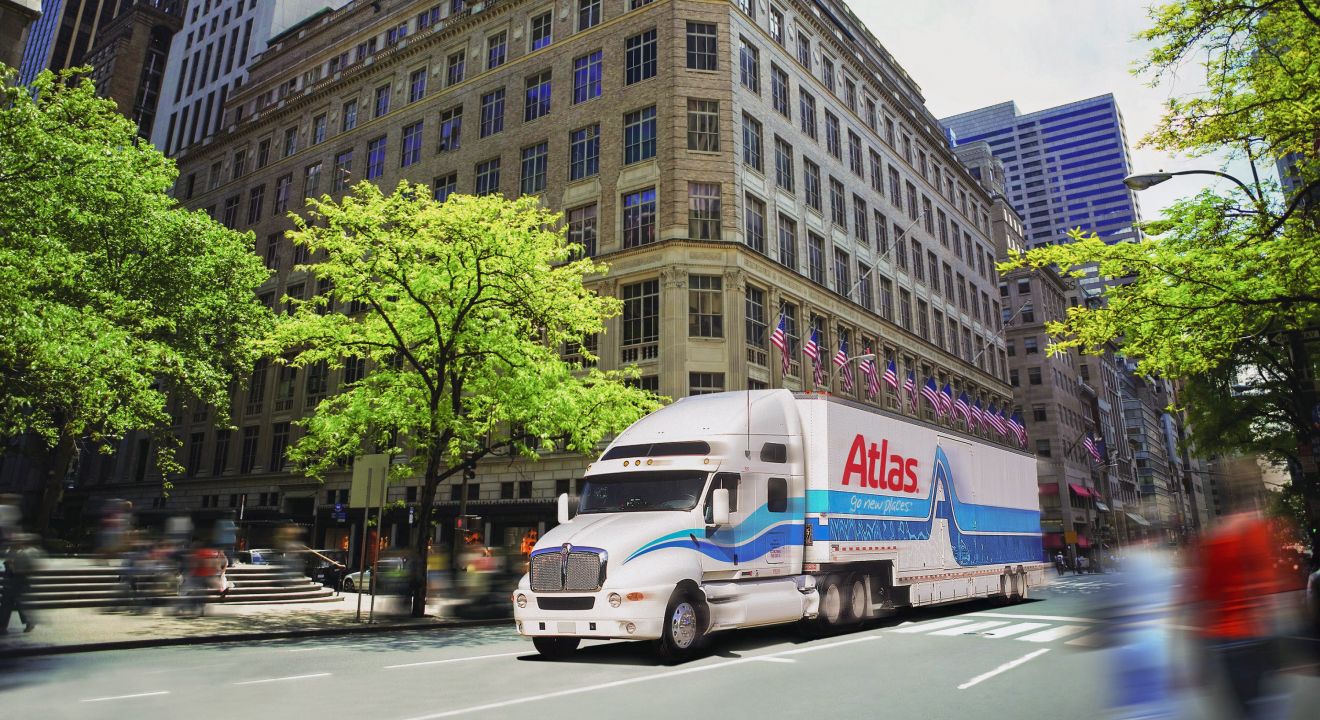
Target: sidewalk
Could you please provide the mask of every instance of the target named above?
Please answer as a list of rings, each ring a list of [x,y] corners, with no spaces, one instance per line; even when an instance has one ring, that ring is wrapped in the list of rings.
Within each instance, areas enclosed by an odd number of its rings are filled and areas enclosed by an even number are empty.
[[[185,644],[247,641],[399,630],[425,630],[470,625],[512,623],[511,619],[489,620],[459,620],[443,616],[445,608],[455,601],[433,601],[430,615],[414,619],[393,598],[377,597],[373,624],[367,624],[371,595],[361,596],[361,622],[356,621],[358,594],[344,593],[340,602],[272,605],[208,605],[204,617],[179,617],[160,607],[140,616],[122,611],[108,612],[96,609],[66,609],[42,611],[36,615],[37,628],[26,634],[15,616],[7,634],[0,635],[0,658]]]

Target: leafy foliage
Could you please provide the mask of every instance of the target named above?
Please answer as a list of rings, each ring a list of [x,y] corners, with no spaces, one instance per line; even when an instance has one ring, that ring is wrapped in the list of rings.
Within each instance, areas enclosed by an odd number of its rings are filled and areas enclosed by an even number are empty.
[[[177,176],[173,163],[135,135],[134,125],[116,112],[114,103],[97,97],[91,81],[75,82],[76,71],[38,76],[31,88],[12,87],[13,70],[0,67],[4,98],[0,113],[0,282],[0,436],[39,436],[51,453],[44,512],[53,508],[77,439],[106,443],[134,430],[158,431],[168,426],[167,394],[190,395],[224,408],[228,403],[228,386],[235,368],[248,366],[253,356],[252,338],[263,331],[269,316],[252,292],[267,276],[253,249],[252,237],[227,230],[202,213],[182,210],[167,193]]]
[[[606,266],[573,256],[580,249],[566,242],[559,215],[542,209],[535,198],[451,196],[444,204],[434,201],[425,187],[403,183],[388,197],[371,183],[360,183],[342,200],[312,200],[308,219],[297,218],[292,240],[308,249],[316,261],[305,267],[327,291],[300,303],[278,325],[265,350],[298,368],[319,362],[335,368],[363,358],[367,374],[325,401],[302,424],[306,432],[290,450],[290,457],[316,477],[373,449],[405,458],[391,465],[394,480],[421,475],[424,481],[417,527],[428,528],[438,481],[462,468],[464,459],[506,449],[530,458],[555,446],[581,453],[593,452],[598,441],[659,406],[658,398],[625,383],[636,371],[604,371],[560,358],[564,345],[576,345],[587,362],[595,359],[584,346],[588,337],[604,331],[604,320],[621,312],[620,300],[598,296],[582,284],[585,277],[606,272]],[[427,532],[418,532],[417,552],[426,553]]]

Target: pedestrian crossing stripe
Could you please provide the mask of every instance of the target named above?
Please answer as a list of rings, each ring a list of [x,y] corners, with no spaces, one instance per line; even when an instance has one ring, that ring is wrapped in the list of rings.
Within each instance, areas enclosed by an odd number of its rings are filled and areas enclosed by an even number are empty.
[[[1086,647],[1097,647],[1102,644],[1101,634],[1095,632],[1096,626],[1066,624],[1060,625],[1044,622],[1012,622],[1008,620],[986,620],[981,617],[961,617],[902,624],[888,632],[906,634],[923,634],[935,636],[954,636],[974,634],[991,639],[1010,639],[1034,643],[1046,643],[1066,639],[1065,644]]]

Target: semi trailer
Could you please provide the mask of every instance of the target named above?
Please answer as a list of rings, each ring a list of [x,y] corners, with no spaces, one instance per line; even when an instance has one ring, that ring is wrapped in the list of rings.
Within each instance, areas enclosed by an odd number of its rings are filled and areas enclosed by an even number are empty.
[[[531,638],[540,654],[555,657],[574,652],[583,638],[654,640],[661,657],[674,662],[694,655],[713,632],[795,622],[820,632],[839,629],[910,606],[924,606],[991,597],[1017,602],[1045,580],[1034,455],[966,433],[829,395],[759,390],[688,396],[641,419],[617,436],[581,478],[577,511],[571,518],[568,495],[558,497],[559,524],[541,537],[530,554],[529,570],[512,595],[517,633]]]

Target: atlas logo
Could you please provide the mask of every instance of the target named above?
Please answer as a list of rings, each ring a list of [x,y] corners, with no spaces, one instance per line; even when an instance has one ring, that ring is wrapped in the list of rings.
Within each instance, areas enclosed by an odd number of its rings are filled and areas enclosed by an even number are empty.
[[[857,434],[852,443],[844,470],[842,481],[843,486],[849,486],[855,474],[857,487],[866,487],[911,493],[917,492],[918,488],[916,471],[918,462],[916,458],[906,458],[896,453],[889,453],[888,439],[883,439],[879,445],[873,442],[868,445],[864,435]]]

